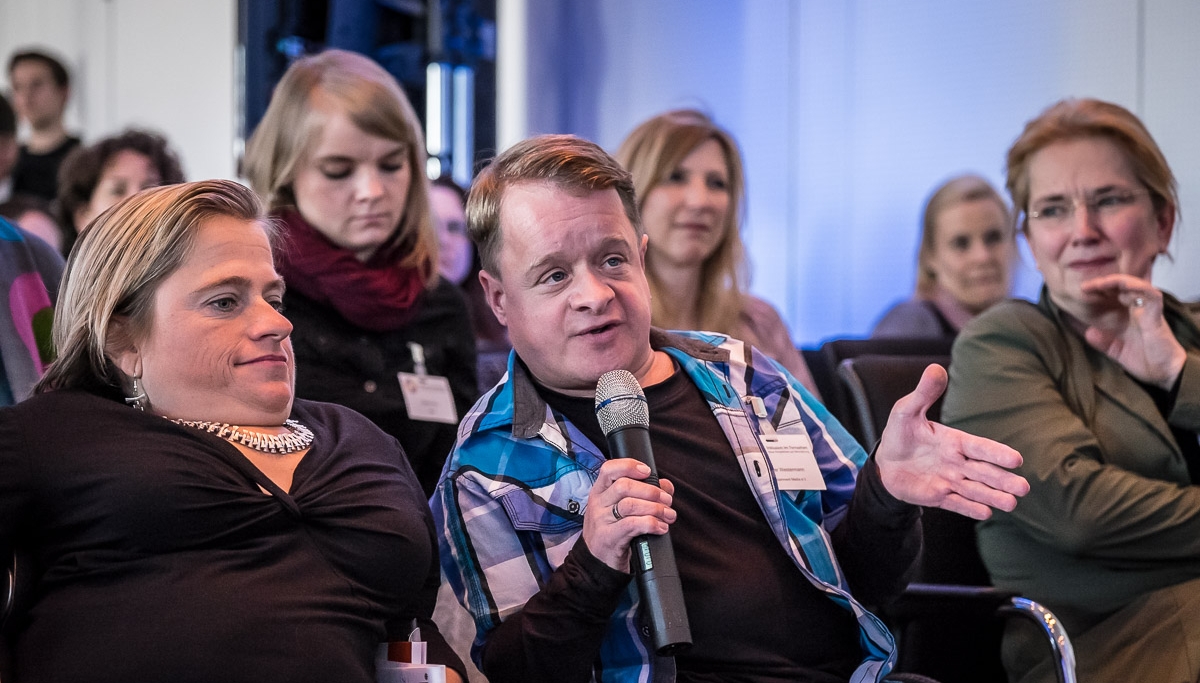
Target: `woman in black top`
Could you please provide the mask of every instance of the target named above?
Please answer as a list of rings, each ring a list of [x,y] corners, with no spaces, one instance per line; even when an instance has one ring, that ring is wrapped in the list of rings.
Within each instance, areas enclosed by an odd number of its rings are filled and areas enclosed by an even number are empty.
[[[292,323],[298,364],[297,396],[339,403],[359,411],[401,442],[427,494],[431,493],[454,441],[457,422],[477,397],[474,339],[463,297],[453,285],[438,275],[437,239],[430,216],[423,138],[416,115],[396,80],[366,57],[336,49],[296,61],[280,80],[264,118],[248,143],[245,164],[247,178],[286,226],[287,247],[281,251],[279,267],[289,286],[285,300]]]
[[[374,682],[378,644],[405,638],[416,623],[430,644],[431,660],[462,668],[430,620],[439,574],[432,524],[416,479],[396,442],[344,407],[293,399],[292,325],[280,313],[284,284],[273,267],[272,232],[252,191],[230,181],[210,181],[146,190],[100,217],[79,242],[66,271],[54,325],[58,355],[29,401],[0,411],[0,558],[18,554],[20,582],[30,587],[6,625],[15,681],[343,681]]]

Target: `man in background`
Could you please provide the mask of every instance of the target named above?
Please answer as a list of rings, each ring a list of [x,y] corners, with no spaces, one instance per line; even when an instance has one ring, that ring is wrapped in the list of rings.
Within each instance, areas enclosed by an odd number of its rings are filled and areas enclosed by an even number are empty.
[[[8,72],[13,98],[13,106],[21,120],[28,123],[30,130],[29,138],[20,148],[12,182],[12,193],[38,196],[50,201],[57,195],[57,172],[62,161],[71,150],[80,144],[80,139],[67,134],[63,119],[70,92],[69,75],[63,63],[43,51],[27,50],[15,53],[9,61]]]

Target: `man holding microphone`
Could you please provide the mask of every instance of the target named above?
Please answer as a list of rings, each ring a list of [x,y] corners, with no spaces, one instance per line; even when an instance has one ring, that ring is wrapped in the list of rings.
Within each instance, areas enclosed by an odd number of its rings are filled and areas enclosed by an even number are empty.
[[[508,681],[879,681],[890,671],[895,645],[885,627],[864,608],[899,593],[920,546],[919,505],[943,507],[982,520],[995,508],[1011,510],[1029,485],[1007,470],[1022,461],[1013,449],[931,423],[923,416],[947,384],[945,371],[933,365],[914,392],[897,403],[875,456],[869,456],[801,385],[776,363],[739,341],[714,333],[669,333],[652,328],[644,263],[646,244],[629,175],[598,146],[571,136],[543,136],[524,141],[499,156],[477,179],[468,201],[468,224],[485,268],[480,276],[491,308],[509,331],[513,346],[507,376],[468,413],[431,505],[440,528],[443,569],[476,622],[477,634],[472,656],[493,683]],[[631,543],[671,531],[692,645],[662,648],[631,570]],[[597,381],[612,370],[626,370],[645,391],[650,441],[662,488],[647,482],[652,469],[611,449],[596,414]]]

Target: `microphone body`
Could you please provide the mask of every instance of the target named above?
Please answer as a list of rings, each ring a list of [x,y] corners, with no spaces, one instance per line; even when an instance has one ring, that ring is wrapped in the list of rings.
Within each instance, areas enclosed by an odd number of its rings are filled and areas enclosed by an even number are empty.
[[[679,572],[669,534],[638,536],[630,546],[641,600],[650,623],[655,648],[659,655],[671,655],[689,647],[692,642]],[[605,433],[611,457],[636,459],[649,467],[651,472],[646,482],[658,486],[659,481],[650,443],[648,414],[644,394],[631,373],[620,370],[605,374],[598,385],[596,397],[597,413]],[[612,383],[604,380],[615,373],[624,373],[615,390]]]

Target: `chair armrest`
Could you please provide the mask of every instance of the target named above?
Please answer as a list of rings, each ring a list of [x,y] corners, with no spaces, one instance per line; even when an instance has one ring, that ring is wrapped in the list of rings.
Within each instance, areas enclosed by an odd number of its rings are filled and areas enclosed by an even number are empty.
[[[1039,625],[1042,631],[1047,637],[1054,656],[1053,658],[1057,666],[1056,673],[1059,683],[1076,683],[1075,668],[1075,659],[1073,647],[1067,634],[1058,618],[1048,609],[1036,602],[1022,597],[1012,597],[1009,605],[1000,608],[1000,613],[1007,615],[1018,615],[1032,620]]]
[[[945,618],[949,613],[958,616],[985,617],[997,614],[1006,618],[1014,616],[1029,620],[1036,624],[1045,636],[1051,649],[1059,683],[1076,683],[1074,650],[1069,638],[1059,619],[1048,609],[1033,600],[989,586],[973,586],[913,583],[892,603],[884,610],[887,615],[900,623],[922,619]]]
[[[14,568],[11,562],[4,570],[4,587],[3,591],[0,595],[1,604],[0,605],[0,630],[4,626],[15,602],[15,579]]]
[[[885,607],[884,613],[900,622],[922,619],[944,617],[947,613],[982,618],[991,617],[1000,609],[1010,604],[1010,599],[1016,594],[989,586],[911,583],[897,599]]]

